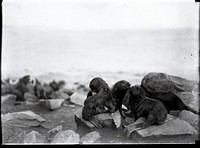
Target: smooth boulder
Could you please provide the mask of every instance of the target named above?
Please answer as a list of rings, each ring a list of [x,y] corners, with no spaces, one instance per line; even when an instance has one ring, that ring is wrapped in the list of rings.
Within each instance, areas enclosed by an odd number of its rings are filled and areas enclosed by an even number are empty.
[[[197,90],[198,83],[194,81],[188,80],[187,79],[176,76],[165,74],[167,73],[161,73],[151,72],[144,76],[141,82],[141,85],[146,91],[155,95],[157,95],[160,93],[165,93],[166,95],[170,95],[171,93],[177,96],[184,104],[184,105],[189,107],[193,109],[194,109],[197,113],[199,108],[198,99],[198,94],[199,94]],[[158,98],[160,97],[158,96],[157,96]]]

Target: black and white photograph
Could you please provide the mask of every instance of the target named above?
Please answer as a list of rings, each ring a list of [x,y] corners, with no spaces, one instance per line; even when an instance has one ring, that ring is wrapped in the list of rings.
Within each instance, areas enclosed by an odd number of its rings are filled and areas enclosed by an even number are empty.
[[[1,4],[2,18],[1,53],[1,145],[76,145],[133,144],[137,145],[158,144],[194,144],[200,139],[199,132],[200,107],[199,98],[199,19],[200,5],[194,0],[74,0],[2,0]]]

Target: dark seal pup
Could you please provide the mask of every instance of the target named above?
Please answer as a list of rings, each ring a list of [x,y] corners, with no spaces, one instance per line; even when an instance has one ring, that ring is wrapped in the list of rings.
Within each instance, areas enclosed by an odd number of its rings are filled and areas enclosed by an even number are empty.
[[[11,93],[12,94],[16,95],[17,99],[16,97],[16,101],[25,101],[24,94],[24,93],[29,91],[27,87],[27,85],[30,81],[30,76],[28,75],[25,76],[19,79],[18,83],[14,86],[14,88]]]
[[[99,120],[98,122],[98,120],[94,118],[94,116],[101,113],[105,113],[109,112],[108,108],[106,108],[106,103],[107,105],[106,101],[110,92],[110,90],[106,88],[105,89],[101,89],[101,91],[96,94],[93,95],[86,98],[86,100],[84,102],[84,106],[82,110],[82,117],[83,119],[91,122],[97,127],[101,127],[101,124]]]
[[[94,95],[96,93],[100,92],[101,89],[106,89],[104,88],[110,89],[109,85],[101,78],[100,77],[96,77],[94,78],[90,81],[89,88],[90,86],[90,91],[88,92],[87,97]]]
[[[34,88],[35,96],[36,96],[40,99],[47,99],[46,91],[44,89],[42,85],[37,78],[35,84]]]
[[[96,115],[101,113],[105,113],[109,112],[109,108],[114,108],[113,104],[110,103],[108,98],[111,90],[109,86],[102,78],[97,77],[93,79],[92,79],[89,85],[90,89],[91,89],[88,94],[86,99],[84,102],[84,106],[82,110],[82,115],[83,119],[91,122],[97,127],[101,127],[100,121],[97,120],[93,117]]]
[[[113,111],[112,106],[110,108],[108,104],[108,107],[111,111],[112,112],[116,111],[118,109],[123,118],[125,118],[125,116],[122,112],[122,106],[123,98],[124,98],[127,91],[130,87],[131,86],[129,82],[124,80],[119,80],[121,81],[116,82],[111,90],[109,97],[110,100],[108,101],[111,102],[115,107]]]
[[[126,92],[130,94],[125,96],[128,97],[129,97],[129,102],[131,109],[132,112],[136,120],[141,117],[143,117],[145,118],[145,122],[144,123],[136,124],[132,124],[129,126],[125,127],[125,131],[123,132],[127,132],[127,135],[125,136],[129,137],[132,132],[136,130],[146,128],[151,125],[159,125],[164,123],[166,118],[167,118],[167,110],[163,103],[160,101],[146,97],[144,91],[140,86],[136,85],[137,86],[133,86]]]

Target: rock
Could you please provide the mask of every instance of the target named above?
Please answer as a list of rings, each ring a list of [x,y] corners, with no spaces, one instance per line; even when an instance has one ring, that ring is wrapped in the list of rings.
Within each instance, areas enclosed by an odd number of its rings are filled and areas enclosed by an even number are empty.
[[[39,100],[36,96],[28,92],[27,91],[24,95],[25,100],[29,102],[38,102]]]
[[[65,88],[61,90],[63,91],[63,92],[68,94],[70,96],[75,92],[71,89],[67,89]]]
[[[16,128],[16,126],[13,126],[9,124],[2,122],[1,126],[2,132],[2,141],[3,145],[5,143],[23,143],[24,135],[25,137],[26,133],[21,133],[25,131],[20,128]]]
[[[199,119],[199,115],[193,113],[189,111],[184,110],[182,111],[181,111],[179,115],[179,119],[181,119],[186,121],[192,125],[198,132],[199,129],[199,124],[198,126]]]
[[[198,102],[198,97],[197,93],[199,92],[195,92],[197,85],[198,85],[197,82],[192,81],[179,77],[171,75],[169,75],[165,73],[159,73],[151,72],[144,76],[143,80],[142,78],[141,86],[147,90],[149,92],[153,94],[164,93],[167,95],[171,95],[171,93],[179,97],[185,105],[190,107],[194,109],[196,111],[198,111],[199,106],[197,102]],[[158,95],[157,97],[159,98]]]
[[[83,119],[82,118],[82,108],[80,108],[76,110],[75,115],[75,121],[77,125],[77,126],[84,125],[90,128],[94,128],[94,125],[90,122]]]
[[[115,125],[112,117],[110,113],[104,113],[96,115],[93,117],[97,120],[98,120],[102,127],[113,127]],[[82,108],[81,108],[77,109],[77,110],[75,114],[75,121],[77,125],[77,126],[84,125],[90,128],[94,128],[95,126],[89,121],[84,120],[82,117]],[[116,122],[118,122],[120,121],[117,121],[117,117],[116,120]]]
[[[188,134],[192,135],[193,134],[197,134],[197,131],[187,122],[178,118],[168,119],[171,118],[168,114],[168,118],[167,120],[164,124],[160,125],[155,125],[149,126],[149,127],[144,129],[138,130],[136,132],[143,137],[156,136],[162,136],[179,135],[183,135]]]
[[[111,114],[113,120],[116,127],[119,128],[121,124],[121,115],[118,109],[116,112],[112,113]]]
[[[70,97],[68,94],[60,90],[53,92],[50,97],[50,98],[55,99],[61,99],[68,100]]]
[[[190,92],[179,92],[175,94],[183,101],[185,105],[190,107],[196,111],[198,112],[199,110],[199,106],[200,108],[199,103],[199,99],[197,98],[200,98],[196,95],[198,93],[197,91],[196,94],[195,93],[194,91],[194,93]]]
[[[24,139],[23,143],[24,141],[24,144],[41,143],[47,143],[47,141],[45,137],[46,136],[41,135],[39,132],[35,131],[30,131],[32,132],[28,133]]]
[[[76,92],[74,93],[70,96],[70,101],[74,103],[79,105],[84,106],[84,102],[86,98],[86,95]]]
[[[142,80],[141,84],[144,88],[150,92],[154,93],[155,92],[170,92],[174,93],[181,92],[192,92],[192,91],[195,87],[197,84],[197,83],[183,78],[171,75],[169,75],[165,73],[161,73],[151,72],[144,76],[144,78]]]
[[[9,94],[7,95],[1,96],[1,112],[4,112],[2,113],[6,112],[10,112],[14,110],[15,109],[15,105],[14,107],[15,103],[17,97],[15,95]]]
[[[180,110],[171,110],[169,113],[170,115],[178,117],[180,112]]]
[[[44,108],[51,110],[53,110],[61,107],[63,102],[66,100],[62,99],[53,99],[43,100],[43,99],[39,101],[39,105]]]
[[[45,119],[31,111],[32,110],[26,110],[28,111],[15,112],[6,114],[2,116],[2,122],[5,122],[9,120],[19,119],[22,120],[36,120],[40,122],[42,122],[46,121]]]
[[[8,95],[1,96],[1,102],[2,106],[6,104],[13,104],[13,106],[16,99],[16,96],[12,94],[6,94]]]
[[[99,122],[100,120],[100,122],[103,128],[104,127],[110,127],[108,128],[115,126],[116,126],[110,113],[100,113],[102,114],[98,114],[93,117],[98,120]],[[120,122],[116,121],[116,125],[117,124]]]
[[[63,144],[78,144],[80,140],[80,138],[79,133],[78,135],[75,131],[71,130],[67,130],[65,131],[61,131],[57,133],[51,142],[52,143],[61,144],[65,143]]]
[[[21,132],[16,134],[15,132],[15,135],[10,137],[6,143],[17,143],[15,144],[19,143],[23,143],[24,141],[24,139],[26,136],[27,135],[25,131],[23,131]],[[7,132],[8,132],[8,131],[7,130]]]
[[[60,125],[52,129],[47,132],[48,136],[47,134],[48,138],[48,140],[51,140],[49,141],[53,140],[53,138],[55,135],[56,134],[60,131],[62,130],[62,125]]]
[[[92,132],[91,132],[87,134],[82,137],[81,136],[80,143],[83,144],[88,144],[89,142],[89,144],[93,143],[100,138],[101,138],[101,135],[98,133],[100,132],[94,131]]]

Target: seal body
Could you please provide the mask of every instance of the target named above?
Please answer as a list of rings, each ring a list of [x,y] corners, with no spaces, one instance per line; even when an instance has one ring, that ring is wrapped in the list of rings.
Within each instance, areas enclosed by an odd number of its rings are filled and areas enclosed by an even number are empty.
[[[16,97],[16,101],[25,101],[24,94],[24,93],[29,91],[27,87],[27,85],[30,81],[30,77],[31,76],[27,75],[23,77],[19,79],[19,80],[15,86],[14,87],[11,93],[12,94],[16,95],[17,99]]]
[[[118,109],[123,118],[124,117],[125,117],[122,112],[122,108],[121,110],[122,106],[123,100],[127,91],[130,87],[131,86],[129,82],[124,80],[119,80],[121,81],[116,82],[111,90],[109,97],[109,101],[108,101],[110,104],[108,106],[111,104],[114,105],[112,106],[110,106],[111,112],[113,112],[117,110]],[[112,107],[114,106],[114,108]]]
[[[131,127],[131,126],[129,127],[128,134],[129,136],[132,131],[145,128],[151,125],[159,125],[164,123],[167,117],[167,110],[165,106],[161,101],[149,98],[145,96],[145,92],[141,87],[136,85],[137,86],[132,86],[127,92],[129,95],[126,96],[129,97],[129,102],[131,110],[136,120],[141,117],[143,117],[146,119],[144,123],[137,124]]]

